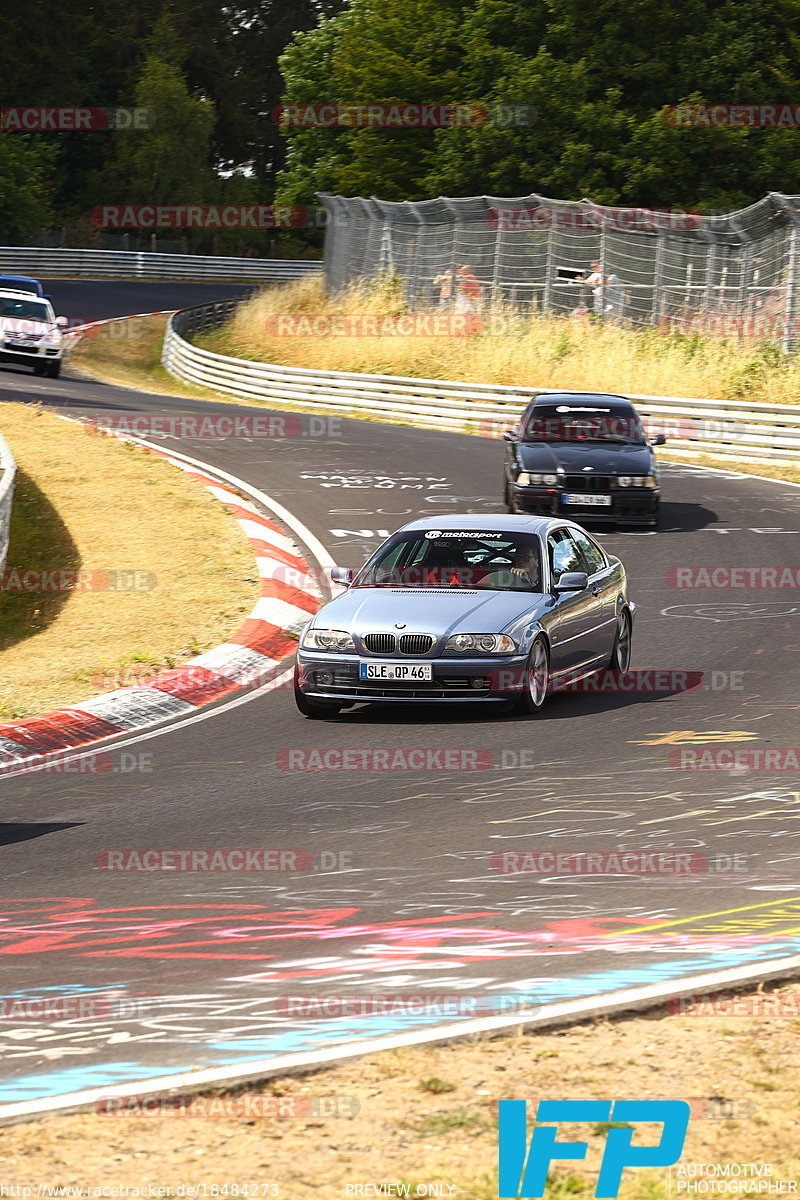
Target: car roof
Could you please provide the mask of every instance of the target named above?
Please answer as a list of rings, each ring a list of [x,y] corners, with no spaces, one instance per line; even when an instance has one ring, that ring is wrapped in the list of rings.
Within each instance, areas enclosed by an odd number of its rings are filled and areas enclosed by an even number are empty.
[[[477,514],[471,513],[463,515],[453,514],[443,517],[418,519],[403,526],[397,532],[417,530],[440,530],[444,532],[451,530],[473,531],[479,533],[491,531],[504,532],[534,533],[544,536],[552,528],[565,523],[563,519],[522,514]]]
[[[586,405],[629,409],[634,407],[632,401],[625,397],[614,394],[583,392],[555,392],[557,393],[537,394],[533,400],[534,406],[566,404],[572,406],[582,406]]]
[[[0,285],[0,298],[9,298],[17,300],[30,300],[32,297],[37,300],[47,302],[45,297],[25,291],[20,291],[4,288]]]

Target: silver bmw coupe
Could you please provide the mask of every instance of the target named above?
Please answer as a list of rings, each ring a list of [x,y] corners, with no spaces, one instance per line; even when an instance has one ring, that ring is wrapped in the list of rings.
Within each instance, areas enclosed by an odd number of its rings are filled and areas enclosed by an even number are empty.
[[[296,704],[306,718],[326,718],[362,702],[492,702],[515,706],[524,714],[539,713],[551,688],[566,677],[577,679],[601,668],[628,670],[635,606],[628,598],[626,573],[619,559],[608,554],[583,528],[568,520],[521,515],[481,516],[471,515],[410,522],[387,539],[358,572],[338,567],[332,573],[333,582],[347,588],[319,610],[301,636],[294,681]]]

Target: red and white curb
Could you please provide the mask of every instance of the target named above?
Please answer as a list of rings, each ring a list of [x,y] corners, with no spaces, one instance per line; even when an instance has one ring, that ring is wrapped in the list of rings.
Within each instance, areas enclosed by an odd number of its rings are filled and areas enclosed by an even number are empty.
[[[322,545],[284,508],[230,475],[193,459],[127,435],[123,438],[147,449],[188,474],[226,506],[249,539],[254,550],[261,583],[261,595],[251,613],[227,641],[150,681],[146,686],[129,686],[24,720],[0,724],[0,773],[13,773],[30,765],[40,766],[46,757],[151,726],[170,718],[181,717],[232,692],[264,682],[294,654],[301,629],[325,601],[315,574],[296,544],[282,526],[233,489],[240,485],[290,528],[295,528],[322,570],[333,563]]]
[[[158,310],[154,312],[132,314],[125,316],[103,319],[76,326],[66,330],[63,340],[72,339],[67,349],[72,349],[88,331],[102,326],[124,321],[160,315],[171,315],[179,310]]]

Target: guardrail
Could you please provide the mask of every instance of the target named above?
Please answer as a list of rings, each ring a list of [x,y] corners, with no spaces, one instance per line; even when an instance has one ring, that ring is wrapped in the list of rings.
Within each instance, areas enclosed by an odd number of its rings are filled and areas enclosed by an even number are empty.
[[[0,435],[0,571],[5,565],[9,541],[11,516],[16,470],[16,464],[10,449],[4,439]]]
[[[365,414],[416,426],[481,433],[487,436],[500,436],[503,429],[513,425],[533,395],[552,393],[558,389],[529,388],[294,368],[223,356],[195,346],[184,337],[220,324],[239,302],[231,301],[182,310],[169,319],[161,358],[166,370],[182,381],[240,397],[266,400],[276,405],[290,403],[307,408],[339,409],[355,416]],[[800,463],[800,405],[759,404],[756,409],[745,402],[627,394],[643,416],[650,435],[665,432],[671,445],[687,453],[708,453],[718,456],[795,465]]]
[[[261,283],[286,281],[309,275],[316,275],[322,271],[322,262],[315,260],[277,260],[129,251],[113,251],[78,249],[50,249],[31,247],[0,247],[0,274],[28,274],[41,278],[105,278],[198,281],[235,281]]]

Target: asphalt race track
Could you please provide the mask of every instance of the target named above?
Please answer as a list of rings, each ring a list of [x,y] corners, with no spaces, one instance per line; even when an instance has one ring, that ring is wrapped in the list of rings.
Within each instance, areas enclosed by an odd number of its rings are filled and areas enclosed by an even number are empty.
[[[328,1017],[292,997],[477,996],[477,1016],[521,993],[535,1002],[593,995],[800,952],[800,783],[790,770],[679,769],[680,750],[780,749],[798,746],[800,600],[793,590],[676,588],[674,567],[797,565],[800,488],[676,465],[665,470],[663,529],[657,533],[608,533],[603,544],[624,560],[637,606],[633,667],[704,673],[695,689],[556,695],[534,720],[475,708],[359,707],[335,721],[304,721],[284,687],[168,730],[139,736],[120,755],[147,754],[151,769],[68,775],[34,773],[0,780],[1,954],[6,1005],[16,996],[97,1000],[92,1019],[0,1020],[3,1102],[22,1101],[146,1079],[173,1071],[250,1061],[443,1023],[433,1012],[369,1014],[333,1000]],[[215,465],[269,494],[299,517],[342,565],[358,565],[387,532],[420,515],[500,511],[502,442],[370,423],[301,417],[303,436],[272,440],[164,440],[161,444]],[[107,849],[219,848],[304,848],[315,864],[298,874],[107,872],[94,862]],[[2,396],[75,414],[233,411],[231,407],[141,394],[79,380],[68,365],[59,380],[42,380],[15,368],[0,369]],[[499,851],[694,852],[712,864],[683,879],[667,874],[516,875],[495,870]],[[216,285],[53,283],[57,311],[86,318],[172,307],[236,292]],[[288,770],[288,749],[477,750],[480,769]]]

